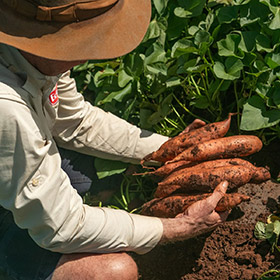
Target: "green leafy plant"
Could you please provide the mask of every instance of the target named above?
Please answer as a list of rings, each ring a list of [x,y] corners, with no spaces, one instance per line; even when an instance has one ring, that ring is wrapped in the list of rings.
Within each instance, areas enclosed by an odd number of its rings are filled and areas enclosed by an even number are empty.
[[[280,233],[280,218],[274,215],[270,215],[268,218],[268,223],[264,223],[260,221],[257,222],[255,226],[255,230],[254,232],[255,236],[257,239],[266,240],[271,244],[272,248],[272,253],[275,249],[280,252],[280,248],[278,246],[278,241]]]
[[[148,31],[140,46],[130,54],[115,60],[104,62],[89,62],[84,65],[74,68],[73,72],[80,90],[86,93],[94,104],[114,113],[139,126],[167,135],[175,135],[194,118],[198,117],[207,121],[216,121],[226,116],[229,111],[242,112],[242,118],[238,119],[237,130],[251,131],[257,133],[266,140],[279,137],[280,103],[280,84],[279,80],[280,52],[279,42],[280,32],[278,1],[256,0],[214,1],[199,0],[183,1],[154,0],[153,15]]]
[[[280,137],[280,130],[280,17],[278,0],[164,0],[153,0],[152,18],[146,34],[141,44],[132,52],[120,58],[108,61],[91,61],[73,68],[72,75],[76,80],[78,88],[91,103],[115,114],[139,127],[172,137],[180,132],[197,117],[208,122],[218,121],[225,118],[229,112],[241,112],[232,122],[230,134],[248,133],[258,135],[266,144]],[[113,164],[110,170],[108,161],[102,165],[99,160],[96,164],[99,171],[98,176],[102,177],[118,173],[125,168],[122,164]]]

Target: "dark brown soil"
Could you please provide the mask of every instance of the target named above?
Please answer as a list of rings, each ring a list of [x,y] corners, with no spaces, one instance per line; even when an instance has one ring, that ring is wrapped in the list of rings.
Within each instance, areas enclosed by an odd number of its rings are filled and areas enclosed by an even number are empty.
[[[280,169],[280,157],[279,152],[280,144],[279,142],[263,148],[261,152],[252,156],[249,160],[259,166],[263,166],[269,168],[273,178],[265,183],[259,184],[247,184],[238,188],[238,192],[251,196],[251,201],[242,203],[239,207],[233,209],[226,223],[219,227],[214,231],[206,235],[182,242],[159,247],[147,254],[142,256],[134,256],[139,268],[139,270],[142,280],[176,280],[180,279],[197,280],[247,280],[256,279],[264,272],[280,264],[280,255],[276,252],[272,253],[270,244],[266,241],[257,240],[254,236],[254,228],[257,221],[266,221],[267,216],[272,213],[279,211],[280,193],[280,184],[276,182]]]

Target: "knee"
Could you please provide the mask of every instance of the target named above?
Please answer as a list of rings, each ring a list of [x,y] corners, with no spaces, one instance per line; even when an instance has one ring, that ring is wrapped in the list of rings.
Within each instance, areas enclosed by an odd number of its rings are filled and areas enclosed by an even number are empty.
[[[59,262],[55,270],[53,275],[52,280],[68,280],[72,279],[87,280],[94,280],[96,279],[101,280],[105,279],[116,280],[138,280],[138,271],[137,266],[133,259],[129,255],[125,253],[113,253],[111,254],[100,254],[96,255],[90,254],[78,254],[64,255]]]
[[[129,255],[125,253],[121,253],[119,256],[113,259],[108,262],[108,266],[106,268],[109,278],[106,279],[123,280],[137,280],[138,278],[138,271],[137,266],[134,260]]]

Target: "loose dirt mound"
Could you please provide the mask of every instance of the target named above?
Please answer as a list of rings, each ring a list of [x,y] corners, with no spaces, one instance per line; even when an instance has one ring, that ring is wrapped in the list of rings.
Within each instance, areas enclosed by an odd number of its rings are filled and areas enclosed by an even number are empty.
[[[254,162],[259,166],[265,166],[269,167],[274,179],[259,185],[253,184],[248,184],[239,188],[238,192],[251,196],[252,198],[250,202],[243,203],[231,212],[227,222],[208,235],[201,236],[187,241],[168,245],[156,248],[146,255],[134,257],[139,267],[142,280],[176,280],[180,279],[197,280],[227,280],[240,279],[245,280],[256,279],[264,272],[280,263],[280,255],[276,253],[272,254],[270,251],[271,246],[268,242],[257,240],[254,236],[254,228],[257,221],[265,221],[269,214],[279,211],[278,206],[280,199],[280,184],[275,181],[279,173],[279,169],[280,162],[278,153],[280,144],[276,142],[273,146],[265,147],[262,152],[249,159]]]

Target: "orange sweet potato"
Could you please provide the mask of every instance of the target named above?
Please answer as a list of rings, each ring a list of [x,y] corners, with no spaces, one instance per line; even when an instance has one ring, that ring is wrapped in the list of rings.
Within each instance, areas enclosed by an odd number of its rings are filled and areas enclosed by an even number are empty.
[[[185,192],[195,191],[200,192],[208,192],[212,190],[221,182],[225,180],[229,182],[229,188],[236,188],[245,184],[249,182],[254,174],[254,170],[248,168],[244,166],[236,165],[231,165],[229,166],[224,166],[211,169],[194,169],[192,168],[189,170],[182,169],[173,173],[172,173],[159,183],[154,196],[157,197],[165,197],[176,191]]]
[[[184,212],[188,207],[197,201],[204,199],[210,196],[212,194],[208,193],[207,194],[193,195],[180,194],[169,196],[165,198],[156,198],[144,204],[142,208],[141,214],[143,215],[160,217],[171,218],[175,217],[179,214]],[[250,197],[242,194],[236,193],[230,193],[232,194],[227,194],[220,200],[215,209],[216,211],[221,212],[232,209],[243,201],[249,201]]]
[[[182,133],[177,136],[172,138],[163,144],[161,146],[158,150],[150,154],[143,158],[142,164],[147,161],[154,161],[165,162],[172,159],[186,149],[200,142],[203,142],[212,139],[220,138],[224,136],[229,129],[231,120],[231,116],[236,113],[230,113],[227,119],[223,121],[219,122],[211,123],[196,129],[190,131],[185,133]]]
[[[258,137],[249,135],[237,135],[233,136],[210,140],[200,143],[185,150],[168,163],[180,161],[184,160],[185,161],[196,162],[215,159],[224,158],[240,157],[247,156],[259,151],[262,147],[262,141]]]
[[[250,168],[248,169],[256,170],[256,167],[251,163],[243,159],[239,158],[232,158],[228,159],[219,159],[206,161],[198,163],[194,162],[184,161],[179,161],[175,162],[167,163],[157,169],[153,171],[142,173],[137,173],[133,175],[155,175],[161,177],[165,177],[171,174],[172,173],[184,168],[185,171],[189,170],[198,169],[204,169],[206,168],[211,169],[224,166],[240,165],[243,166]]]

